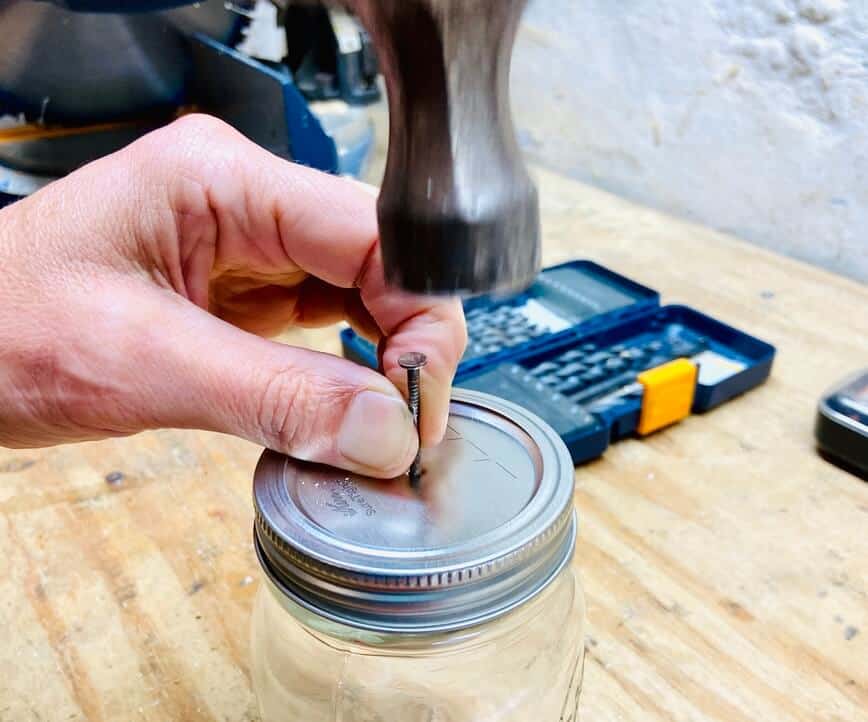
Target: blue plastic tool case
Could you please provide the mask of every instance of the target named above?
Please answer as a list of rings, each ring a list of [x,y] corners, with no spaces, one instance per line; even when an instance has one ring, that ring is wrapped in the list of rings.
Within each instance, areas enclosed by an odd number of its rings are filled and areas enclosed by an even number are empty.
[[[573,261],[545,269],[525,292],[508,298],[477,297],[464,302],[470,342],[455,377],[455,385],[487,392],[514,401],[545,419],[562,436],[576,464],[601,456],[611,442],[636,434],[643,406],[643,386],[636,383],[638,374],[681,358],[691,359],[697,368],[691,412],[703,413],[762,383],[769,376],[776,349],[771,345],[684,305],[661,305],[658,293],[591,261]],[[347,328],[341,334],[344,356],[374,368],[378,361],[374,346]]]

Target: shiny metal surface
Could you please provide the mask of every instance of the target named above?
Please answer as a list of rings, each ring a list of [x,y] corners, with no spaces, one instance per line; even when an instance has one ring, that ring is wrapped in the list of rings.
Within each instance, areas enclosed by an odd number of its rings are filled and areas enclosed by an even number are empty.
[[[66,131],[59,133],[47,132],[43,135],[36,134],[28,139],[16,141],[0,142],[0,162],[6,166],[27,173],[59,177],[89,162],[122,148],[158,126],[156,119],[149,122],[125,123]],[[168,116],[162,120],[167,123],[172,119]]]
[[[30,120],[64,124],[98,122],[135,116],[180,102],[187,65],[182,38],[155,14],[120,15],[71,12],[48,3],[17,0],[0,3],[0,35],[2,42],[0,53],[0,88],[23,107]]]
[[[184,84],[190,66],[182,35],[198,31],[218,39],[226,39],[232,36],[240,22],[237,15],[227,10],[221,0],[204,0],[196,5],[160,13],[83,13],[70,11],[50,3],[27,0],[0,0],[0,91],[33,121],[63,124],[82,124],[134,117],[175,107],[183,102]]]
[[[446,441],[422,454],[423,483],[415,490],[406,474],[388,482],[298,461],[270,451],[263,453],[254,478],[256,547],[266,573],[286,595],[323,616],[366,629],[417,632],[465,627],[502,614],[537,594],[571,558],[576,530],[572,506],[573,466],[563,442],[543,421],[511,403],[473,391],[455,390]]]
[[[57,178],[49,176],[42,176],[34,174],[22,172],[5,166],[0,161],[0,194],[8,194],[9,196],[22,197],[33,193]]]
[[[390,134],[387,163],[378,206],[381,246],[387,281],[413,292],[466,294],[518,291],[530,284],[540,268],[538,193],[527,172],[517,143],[511,114],[508,79],[514,38],[526,0],[347,0],[373,38],[388,89]]]
[[[409,352],[402,355],[399,359],[398,364],[407,371],[408,406],[418,433],[419,421],[421,410],[421,370],[427,363],[427,357],[422,352]],[[421,464],[421,436],[419,436],[419,449],[407,473],[412,486],[415,490],[420,484],[422,471]]]

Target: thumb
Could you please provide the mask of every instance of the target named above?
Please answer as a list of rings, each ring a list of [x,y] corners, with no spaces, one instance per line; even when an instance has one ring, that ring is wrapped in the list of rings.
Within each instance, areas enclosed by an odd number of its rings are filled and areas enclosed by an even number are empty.
[[[147,342],[136,346],[150,357],[144,360],[155,378],[148,401],[154,425],[213,430],[237,435],[302,460],[332,465],[371,476],[391,478],[406,472],[419,445],[411,414],[400,391],[381,374],[335,356],[276,343],[242,331],[175,296],[169,304],[162,298],[160,327],[150,332]],[[168,305],[175,311],[167,318]]]

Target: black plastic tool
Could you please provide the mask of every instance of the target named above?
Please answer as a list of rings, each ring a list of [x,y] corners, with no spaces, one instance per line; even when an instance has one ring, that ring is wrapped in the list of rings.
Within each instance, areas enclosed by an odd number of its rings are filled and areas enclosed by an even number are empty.
[[[818,406],[815,428],[815,435],[819,451],[826,459],[868,481],[868,367],[834,387],[822,397]]]

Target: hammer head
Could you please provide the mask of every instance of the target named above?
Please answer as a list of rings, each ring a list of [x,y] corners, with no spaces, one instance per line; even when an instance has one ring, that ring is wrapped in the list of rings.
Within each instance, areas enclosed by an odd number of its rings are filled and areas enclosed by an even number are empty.
[[[389,153],[378,207],[382,253],[388,282],[412,292],[442,294],[508,293],[528,286],[538,271],[540,262],[538,197],[518,149],[510,110],[508,81],[513,42],[526,0],[346,0],[373,37],[387,85],[390,114]]]

